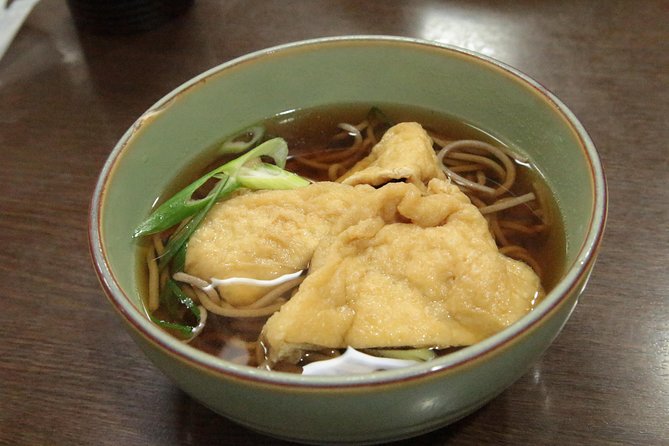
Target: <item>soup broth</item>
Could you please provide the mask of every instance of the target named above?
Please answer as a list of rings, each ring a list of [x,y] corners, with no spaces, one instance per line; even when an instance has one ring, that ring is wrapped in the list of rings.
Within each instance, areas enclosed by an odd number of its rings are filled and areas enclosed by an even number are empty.
[[[286,169],[315,181],[328,181],[338,176],[370,152],[371,145],[355,153],[345,152],[355,138],[353,128],[337,126],[342,123],[353,125],[368,121],[377,140],[392,123],[411,121],[419,122],[435,140],[435,150],[439,150],[439,146],[455,140],[475,140],[515,151],[484,131],[454,118],[419,108],[385,104],[373,108],[366,104],[346,104],[282,113],[263,122],[267,137],[279,136],[286,140],[290,151]],[[505,195],[519,197],[531,192],[536,196],[535,200],[487,216],[491,231],[502,252],[530,264],[540,278],[544,291],[549,292],[563,275],[565,256],[565,238],[558,207],[541,173],[528,162],[520,158],[514,160],[516,181]],[[203,351],[236,363],[257,366],[264,361],[258,343],[258,337],[267,317],[245,318],[228,318],[210,314],[201,334],[190,341],[190,345]],[[231,159],[212,156],[213,148],[174,182],[172,187],[166,193],[167,198],[205,172]],[[276,364],[272,369],[299,373],[303,364],[339,353],[335,351],[308,352],[297,365],[282,363]],[[146,255],[147,241],[140,243],[139,275],[142,283],[147,287]],[[469,172],[467,161],[445,160],[454,169],[476,181],[476,174]],[[474,192],[469,198],[479,207],[488,205]],[[164,309],[158,309],[155,315],[162,318]],[[442,349],[438,354],[446,354],[454,349]],[[207,193],[206,185],[198,192]]]

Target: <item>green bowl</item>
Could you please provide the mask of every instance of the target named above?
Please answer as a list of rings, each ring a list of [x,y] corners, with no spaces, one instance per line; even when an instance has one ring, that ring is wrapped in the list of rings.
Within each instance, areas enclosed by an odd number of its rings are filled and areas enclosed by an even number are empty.
[[[188,394],[216,412],[251,429],[280,438],[309,443],[373,443],[407,438],[444,426],[480,408],[520,377],[553,341],[572,312],[592,270],[605,225],[607,200],[605,179],[599,158],[587,133],[566,106],[536,82],[516,70],[484,56],[449,46],[406,38],[370,36],[357,36],[309,40],[262,50],[217,66],[178,87],[145,112],[118,142],[102,170],[92,199],[89,234],[92,256],[102,287],[135,341],[155,365]],[[563,217],[567,243],[565,274],[558,284],[530,314],[493,337],[430,362],[400,370],[341,377],[305,376],[265,371],[230,363],[181,343],[150,322],[142,311],[136,267],[136,246],[130,235],[177,173],[223,137],[260,120],[287,110],[350,102],[403,104],[425,108],[460,118],[525,151],[550,184]]]

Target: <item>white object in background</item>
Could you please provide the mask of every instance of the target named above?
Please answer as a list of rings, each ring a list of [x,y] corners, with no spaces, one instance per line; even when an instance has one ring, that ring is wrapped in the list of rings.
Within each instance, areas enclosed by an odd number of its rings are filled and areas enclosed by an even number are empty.
[[[8,0],[0,0],[0,60],[1,60],[14,38],[21,26],[28,16],[34,7],[40,0],[14,0],[7,6]]]
[[[380,370],[388,370],[406,367],[419,363],[418,361],[386,358],[369,355],[358,351],[353,348],[348,347],[343,355],[331,359],[313,362],[303,367],[302,375],[341,375],[362,374]]]

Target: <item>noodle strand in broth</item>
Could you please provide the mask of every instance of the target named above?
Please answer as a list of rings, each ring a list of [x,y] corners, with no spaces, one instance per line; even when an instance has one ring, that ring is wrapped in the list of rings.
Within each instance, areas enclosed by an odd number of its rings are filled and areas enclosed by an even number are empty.
[[[535,183],[521,185],[517,180],[527,169],[527,160],[505,147],[474,139],[455,139],[449,134],[443,134],[427,126],[440,167],[448,178],[461,189],[485,217],[490,231],[502,254],[528,264],[544,282],[545,272],[534,253],[547,237],[552,228],[544,197]],[[291,296],[304,279],[302,275],[272,288],[260,298],[247,306],[233,306],[226,299],[225,292],[212,285],[211,278],[196,277],[179,270],[173,271],[170,265],[160,269],[158,260],[165,250],[165,245],[178,230],[172,228],[152,236],[143,258],[147,281],[147,310],[162,317],[170,312],[162,300],[168,281],[172,280],[200,308],[200,319],[191,337],[184,340],[199,348],[217,355],[226,349],[236,350],[236,354],[226,359],[261,367],[267,367],[261,343],[256,340],[263,321],[279,309]],[[337,123],[334,134],[323,148],[313,145],[291,154],[288,160],[288,169],[316,180],[320,179],[337,180],[359,161],[368,155],[390,125],[381,113],[368,113],[367,117],[356,124],[345,122]],[[339,354],[338,350],[319,352],[309,352],[297,366],[277,364],[274,369],[300,372],[299,366],[317,360],[330,358]],[[236,324],[244,327],[238,335],[231,335],[231,329],[220,329]],[[231,320],[224,324],[217,316]],[[178,226],[183,227],[189,220],[185,219]]]

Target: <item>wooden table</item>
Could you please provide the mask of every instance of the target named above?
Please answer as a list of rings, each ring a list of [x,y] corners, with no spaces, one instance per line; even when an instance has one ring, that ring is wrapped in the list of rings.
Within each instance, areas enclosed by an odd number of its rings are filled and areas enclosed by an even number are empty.
[[[86,235],[88,205],[96,177],[115,142],[143,111],[173,88],[202,71],[250,51],[305,38],[350,34],[388,34],[432,39],[478,51],[515,66],[547,86],[575,112],[590,133],[603,158],[610,185],[610,218],[599,260],[587,290],[561,335],[541,360],[523,378],[483,409],[451,426],[401,444],[530,444],[534,445],[669,444],[669,124],[669,5],[666,1],[516,2],[508,5],[493,1],[302,1],[198,0],[186,14],[154,30],[134,35],[103,36],[77,32],[64,1],[44,0],[36,7],[0,64],[0,445],[136,445],[281,444],[275,440],[253,433],[209,411],[173,386],[136,348],[100,289],[90,263]]]

